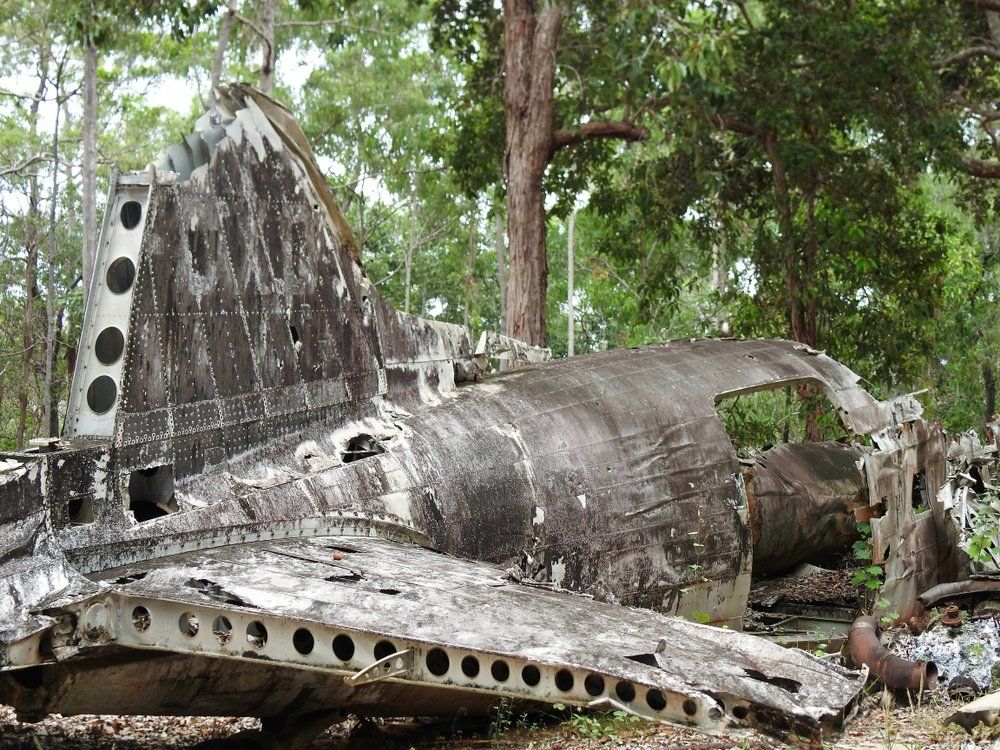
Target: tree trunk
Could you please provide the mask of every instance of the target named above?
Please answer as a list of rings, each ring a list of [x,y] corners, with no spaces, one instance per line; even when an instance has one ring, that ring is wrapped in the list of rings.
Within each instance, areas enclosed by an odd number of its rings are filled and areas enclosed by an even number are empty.
[[[34,301],[38,294],[37,281],[38,246],[41,240],[41,219],[39,190],[37,173],[33,172],[29,178],[29,197],[27,230],[25,239],[26,255],[24,274],[25,306],[22,324],[21,376],[18,385],[18,418],[15,430],[15,443],[18,450],[25,446],[28,420],[29,386],[34,368],[33,358],[35,353],[34,332]],[[47,88],[49,60],[47,50],[43,50],[40,55],[39,70],[39,81],[35,96],[30,107],[30,119],[33,131],[37,134],[39,109]]]
[[[236,14],[234,10],[230,9],[222,20],[219,26],[217,46],[213,60],[210,83],[209,102],[213,104],[216,102],[216,90],[220,86],[226,51],[227,50],[230,33],[235,21]]]
[[[506,135],[504,168],[507,187],[509,254],[509,273],[506,294],[505,334],[535,345],[545,345],[546,292],[547,286],[546,230],[542,179],[551,156],[553,144],[553,87],[555,72],[556,47],[563,14],[559,6],[546,1],[539,9],[533,0],[504,0],[504,29],[505,107]]]
[[[576,213],[575,209],[570,215],[568,222],[567,241],[567,357],[574,357],[574,263],[575,259],[574,246],[574,236]]]
[[[97,48],[88,40],[84,47],[84,74],[83,78],[84,100],[83,112],[82,197],[83,227],[83,247],[82,252],[84,305],[86,305],[95,263],[98,238],[97,233],[96,199],[97,139]]]
[[[409,314],[410,308],[413,258],[418,244],[418,231],[419,227],[417,213],[417,189],[416,182],[419,176],[414,174],[410,192],[410,221],[408,241],[404,261],[405,267],[404,312]]]
[[[55,268],[58,244],[57,231],[58,182],[59,170],[59,135],[61,108],[61,89],[63,65],[61,62],[57,69],[55,84],[55,95],[56,107],[52,143],[53,160],[49,218],[49,240],[46,261],[47,282],[46,287],[46,332],[45,355],[45,386],[44,409],[47,437],[58,437],[58,402],[53,374],[56,328],[54,299],[55,295]]]
[[[474,276],[474,265],[477,235],[476,228],[476,218],[474,208],[470,223],[470,228],[466,260],[466,272],[464,282],[465,301],[463,315],[463,322],[465,327],[468,328],[471,320],[471,309],[473,302]]]
[[[993,421],[996,411],[996,376],[991,364],[988,363],[983,365],[982,371],[985,391],[985,422]]]
[[[262,59],[260,73],[260,88],[263,93],[269,96],[273,95],[273,82],[276,58],[275,29],[275,22],[276,0],[263,0],[261,20],[261,28],[264,38],[262,42]]]
[[[495,213],[495,247],[497,259],[497,275],[499,291],[499,313],[501,330],[506,330],[505,302],[506,290],[506,275],[504,221],[498,206]]]
[[[773,133],[763,133],[762,140],[771,168],[780,237],[780,245],[785,264],[789,326],[794,340],[814,348],[818,347],[817,308],[814,301],[805,296],[810,293],[815,269],[815,238],[813,228],[814,192],[807,196],[807,231],[800,250],[795,240],[791,198],[784,164],[778,153]],[[823,404],[820,392],[815,385],[799,384],[796,389],[802,401],[805,412],[805,440],[815,443],[822,440],[819,420],[823,412]]]

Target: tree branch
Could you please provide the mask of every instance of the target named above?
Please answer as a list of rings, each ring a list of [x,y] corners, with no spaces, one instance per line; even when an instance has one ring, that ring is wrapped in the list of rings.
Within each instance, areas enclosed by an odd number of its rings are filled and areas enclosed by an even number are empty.
[[[20,164],[14,165],[7,167],[0,167],[0,177],[6,177],[20,172],[37,163],[48,160],[52,156],[45,154],[47,155],[36,155],[31,157]]]
[[[965,171],[972,176],[987,179],[1000,179],[1000,161],[986,160],[971,157],[967,157],[963,159]]]
[[[988,11],[1000,12],[1000,0],[961,0],[966,4],[981,8]]]
[[[718,125],[723,128],[730,131],[745,135],[754,136],[759,136],[760,134],[754,127],[746,123],[721,115],[716,115],[715,120]]]
[[[279,22],[274,25],[278,28],[306,27],[337,26],[363,32],[380,35],[387,35],[388,32],[380,29],[365,26],[339,19],[324,19],[312,21],[291,21]]]
[[[938,70],[966,62],[972,59],[980,57],[985,57],[1000,61],[1000,50],[992,46],[976,46],[961,51],[941,60],[932,62],[931,67]]]
[[[268,50],[268,57],[270,57],[272,50],[272,42],[260,27],[247,17],[243,16],[237,12],[236,8],[232,2],[227,2],[226,7],[233,15],[236,21],[250,28],[262,41]]]
[[[561,129],[554,132],[552,138],[551,153],[555,154],[560,149],[573,146],[588,140],[603,139],[618,139],[630,141],[640,141],[648,139],[650,134],[647,129],[634,123],[626,121],[610,121],[602,120],[585,123],[573,129]]]

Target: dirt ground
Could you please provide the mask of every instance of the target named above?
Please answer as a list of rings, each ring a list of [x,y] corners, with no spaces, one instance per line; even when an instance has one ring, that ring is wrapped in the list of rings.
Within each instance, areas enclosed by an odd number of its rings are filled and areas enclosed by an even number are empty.
[[[757,732],[735,731],[721,735],[710,735],[688,728],[649,724],[623,716],[578,714],[563,722],[555,718],[518,716],[500,712],[490,720],[455,722],[384,721],[372,722],[349,721],[332,729],[310,745],[309,750],[378,750],[492,748],[507,750],[557,750],[611,748],[626,750],[769,750],[786,747],[785,743]],[[241,719],[84,716],[70,717],[52,716],[37,724],[17,723],[12,710],[2,706],[0,710],[0,750],[153,750],[157,748],[190,748],[205,740],[230,736],[257,726],[255,720]],[[971,750],[978,747],[1000,750],[1000,727],[988,730],[982,727],[972,736],[953,725],[945,727],[943,720],[956,708],[943,693],[932,697],[922,706],[885,705],[880,693],[868,697],[847,731],[824,746],[830,750]]]

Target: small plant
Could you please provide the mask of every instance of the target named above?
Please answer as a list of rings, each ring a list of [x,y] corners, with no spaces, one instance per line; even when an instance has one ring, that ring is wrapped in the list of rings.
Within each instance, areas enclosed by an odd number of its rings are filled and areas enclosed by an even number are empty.
[[[503,697],[494,708],[491,720],[489,733],[491,741],[495,744],[502,738],[502,736],[513,729],[513,705],[510,699]]]
[[[695,621],[703,624],[707,624],[711,620],[711,616],[707,613],[702,612],[698,611],[694,611],[691,616]]]
[[[872,531],[870,523],[858,523],[857,528],[862,538],[853,543],[852,548],[855,558],[863,563],[868,563],[854,571],[851,581],[852,585],[859,587],[861,591],[860,597],[862,602],[869,605],[862,608],[870,610],[877,606],[888,606],[888,601],[883,605],[879,603],[886,600],[872,601],[884,582],[884,571],[881,565],[872,564]]]
[[[622,710],[616,710],[612,712],[586,712],[579,708],[574,708],[570,717],[563,723],[573,735],[585,739],[601,739],[605,738],[617,741],[621,739],[620,733],[625,729],[639,722],[638,717]],[[554,704],[553,708],[560,712],[566,710],[566,706],[562,704]]]

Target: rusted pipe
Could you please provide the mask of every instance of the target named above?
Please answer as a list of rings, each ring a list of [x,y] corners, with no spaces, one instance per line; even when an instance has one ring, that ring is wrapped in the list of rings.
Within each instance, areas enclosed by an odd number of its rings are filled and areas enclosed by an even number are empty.
[[[929,609],[935,606],[943,600],[957,599],[978,596],[987,596],[1000,594],[1000,581],[989,579],[974,579],[955,582],[951,582],[939,584],[929,589],[920,595],[918,599],[925,608]]]
[[[867,665],[871,675],[876,677],[888,688],[920,691],[933,687],[936,683],[938,671],[935,664],[930,661],[915,662],[906,660],[892,654],[882,645],[878,637],[878,624],[875,618],[870,616],[860,616],[853,622],[849,634],[849,650],[852,661],[856,666]]]

